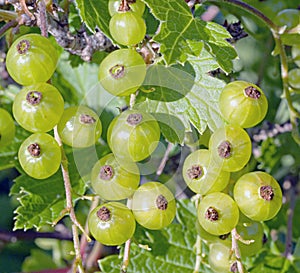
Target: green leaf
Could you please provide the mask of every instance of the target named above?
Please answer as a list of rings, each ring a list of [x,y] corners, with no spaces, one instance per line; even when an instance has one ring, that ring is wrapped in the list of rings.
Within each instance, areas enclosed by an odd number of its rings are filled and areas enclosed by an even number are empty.
[[[237,56],[234,48],[225,39],[231,37],[229,33],[221,26],[212,22],[205,22],[197,18],[194,18],[187,4],[182,0],[172,0],[168,1],[152,0],[144,0],[152,13],[157,19],[161,21],[160,29],[159,33],[152,38],[157,42],[160,43],[160,51],[163,55],[165,62],[169,65],[178,62],[184,63],[188,59],[188,54],[197,55],[197,50],[195,51],[195,45],[198,44],[198,51],[201,51],[201,47],[205,44],[209,51],[216,59],[222,69],[226,72],[230,72],[232,69],[232,60]]]
[[[16,134],[14,140],[7,146],[0,149],[0,171],[10,168],[14,168],[17,163],[17,156],[18,150],[21,144],[24,140],[26,138],[29,136],[29,133],[19,126],[16,126]]]
[[[22,265],[22,272],[28,272],[39,271],[47,269],[53,269],[57,268],[57,266],[54,262],[51,255],[48,254],[44,251],[37,249],[32,249],[31,251],[31,255],[27,257],[24,261]]]
[[[254,262],[254,267],[248,271],[252,272],[250,273],[262,273],[260,272],[269,273],[281,273],[290,272],[283,269],[285,268],[289,268],[289,265],[286,265],[286,260],[284,257],[272,255],[273,254],[268,253],[268,255],[264,254],[265,255],[266,255],[263,260],[262,258],[260,261],[260,263]]]
[[[76,4],[78,9],[79,9],[80,15],[82,19],[85,23],[91,32],[95,32],[96,27],[99,27],[104,34],[108,37],[110,37],[109,26],[109,21],[111,17],[109,14],[108,7],[108,0],[88,0],[90,1],[82,0],[75,0]]]
[[[35,227],[37,230],[45,225],[50,225],[58,218],[65,207],[65,192],[63,178],[60,170],[58,170],[56,174],[46,179],[40,180],[35,179],[23,174],[16,179],[10,193],[13,195],[18,195],[18,199],[21,205],[15,210],[16,215],[14,229],[22,229],[26,230]],[[68,156],[69,162],[69,172],[72,185],[72,190],[74,194],[82,195],[85,191],[85,183],[81,180],[71,155]]]
[[[158,122],[162,133],[163,135],[166,139],[167,140],[172,143],[177,143],[182,144],[184,140],[185,135],[184,132],[184,126],[182,122],[175,116],[170,115],[162,113],[154,113],[153,115]]]
[[[182,200],[177,202],[178,216],[180,224],[174,223],[162,230],[156,231],[147,230],[138,227],[134,240],[143,245],[148,245],[151,250],[141,248],[135,243],[131,245],[130,262],[127,273],[136,273],[134,272],[145,273],[151,272],[162,273],[168,272],[177,273],[188,273],[193,272],[196,256],[194,252],[194,248],[197,233],[195,228],[196,214],[195,209],[190,200]],[[111,255],[99,261],[100,268],[105,273],[119,273],[122,260],[118,255]]]
[[[162,73],[158,79],[168,78],[170,74],[176,75],[178,78],[177,82],[189,83],[189,79],[193,78],[193,85],[189,92],[185,91],[183,93],[180,85],[174,87],[172,84],[169,86],[163,86],[172,89],[176,88],[174,91],[183,96],[183,97],[172,102],[165,93],[167,89],[164,88],[158,95],[161,100],[154,100],[147,97],[146,99],[135,106],[135,107],[151,113],[162,113],[175,116],[183,123],[186,131],[191,131],[191,124],[202,134],[208,126],[210,130],[214,131],[216,128],[221,127],[224,123],[219,110],[218,101],[221,91],[225,84],[223,81],[209,76],[207,72],[217,69],[218,65],[211,55],[207,51],[203,49],[200,56],[198,57],[189,56],[188,60],[193,69],[196,77],[194,78],[183,70],[178,70],[180,73],[173,73],[174,68],[167,67],[166,70],[171,69],[173,70],[168,73]],[[169,81],[164,81],[163,84],[167,85]],[[154,94],[150,95],[154,98]],[[164,71],[162,68],[160,72]]]

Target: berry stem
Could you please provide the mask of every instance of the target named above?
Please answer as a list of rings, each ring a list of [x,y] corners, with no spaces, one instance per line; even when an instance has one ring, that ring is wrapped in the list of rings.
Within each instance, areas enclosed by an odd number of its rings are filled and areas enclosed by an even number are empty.
[[[136,99],[136,93],[135,95],[134,93],[130,95],[130,103],[129,104],[131,110],[133,107],[134,107]]]
[[[16,27],[18,24],[17,20],[12,20],[10,21],[0,28],[0,38],[11,28]]]
[[[127,268],[129,264],[130,258],[130,253],[131,239],[128,239],[125,244],[123,260],[123,264],[122,264],[120,273],[125,273],[127,272]],[[133,199],[129,198],[127,200],[127,207],[130,209],[132,209],[132,200]]]
[[[158,168],[156,172],[156,175],[159,176],[161,175],[164,169],[169,158],[170,153],[174,145],[172,143],[168,143],[166,150],[162,159]]]
[[[46,9],[46,5],[44,1],[45,0],[41,0],[38,2],[39,20],[39,25],[41,32],[42,36],[47,37],[48,37],[48,31],[47,18]]]
[[[87,270],[92,267],[100,256],[100,251],[97,251],[100,249],[97,243],[97,241],[95,244],[90,254],[86,257],[83,255],[86,253],[86,249],[88,245],[88,241],[86,236],[82,236],[80,242],[80,251],[81,255],[83,258],[83,262],[86,266],[86,268]],[[89,213],[95,208],[96,208],[99,203],[100,197],[96,196],[95,196],[90,206]],[[89,234],[88,222],[86,221],[84,229],[87,235],[88,234]]]
[[[299,178],[298,176],[293,176],[289,178],[291,179],[286,178],[284,185],[289,185],[289,187],[287,187],[287,190],[285,195],[288,196],[289,194],[289,208],[287,212],[288,219],[287,220],[287,230],[285,248],[284,257],[288,259],[293,259],[292,253],[293,249],[293,242],[292,244],[293,236],[293,221],[295,210],[296,203],[297,199],[297,189],[296,189]]]
[[[296,143],[300,145],[300,137],[298,129],[298,124],[297,119],[300,118],[300,114],[297,110],[293,105],[292,100],[290,93],[289,88],[288,69],[289,71],[287,57],[284,45],[281,39],[280,35],[275,35],[273,34],[279,52],[281,64],[280,69],[281,67],[281,76],[283,84],[283,94],[282,96],[286,99],[288,106],[290,118],[290,121],[292,125],[292,136]]]
[[[83,271],[82,262],[82,257],[80,251],[80,246],[78,230],[77,228],[79,228],[87,238],[88,242],[92,240],[90,238],[76,218],[76,216],[72,200],[72,188],[69,175],[68,166],[68,160],[63,149],[62,141],[61,140],[57,130],[57,126],[55,126],[54,129],[54,135],[55,139],[61,148],[62,153],[62,157],[61,168],[63,177],[66,196],[66,212],[68,212],[71,220],[73,224],[72,225],[73,242],[74,246],[75,254],[75,258],[73,266],[73,271],[76,272],[76,268],[78,268],[80,272],[85,272]]]
[[[198,273],[200,269],[202,258],[202,253],[201,248],[202,250],[202,243],[201,238],[198,234],[197,236],[196,243],[195,242],[196,256],[196,260],[194,269],[193,273]]]
[[[238,245],[238,241],[240,237],[240,236],[237,231],[235,227],[231,232],[232,240],[232,251],[234,252],[236,259],[238,271],[240,273],[244,273],[243,264],[242,266],[240,251]]]
[[[255,8],[248,4],[238,0],[202,0],[202,2],[207,2],[218,3],[218,4],[222,3],[226,3],[230,5],[236,6],[242,9],[247,11],[263,22],[273,31],[277,32],[279,28],[276,24],[265,15],[261,12]]]

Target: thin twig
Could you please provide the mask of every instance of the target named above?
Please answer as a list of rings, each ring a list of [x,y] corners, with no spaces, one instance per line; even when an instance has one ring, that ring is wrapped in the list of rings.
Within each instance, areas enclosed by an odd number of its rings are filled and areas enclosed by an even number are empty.
[[[88,272],[90,272],[91,269],[97,266],[97,262],[99,258],[100,259],[102,255],[104,246],[100,242],[96,241],[92,249],[92,250],[86,260],[85,267]]]
[[[288,217],[287,224],[287,229],[286,240],[284,256],[285,258],[290,259],[292,258],[292,254],[293,246],[292,241],[293,227],[293,223],[294,213],[296,202],[297,197],[296,186],[298,177],[291,177],[290,181],[288,178],[284,183],[283,185],[284,189],[285,187],[287,188],[287,192],[285,193],[289,193],[290,200],[288,201],[290,202],[288,211],[287,212]],[[294,183],[293,179],[294,180],[296,181]]]
[[[210,2],[218,4],[225,3],[238,7],[249,12],[257,18],[259,19],[267,25],[272,31],[276,31],[278,30],[278,26],[264,14],[255,8],[244,2],[237,0],[204,0],[201,2]]]
[[[77,219],[75,213],[72,201],[72,196],[71,189],[72,189],[69,175],[68,166],[68,161],[63,149],[62,142],[59,135],[57,130],[57,126],[55,126],[54,131],[54,136],[62,151],[62,157],[61,168],[63,177],[66,196],[66,211],[68,211],[72,222],[73,223],[72,225],[73,241],[75,253],[75,258],[73,266],[73,272],[76,272],[77,268],[78,268],[80,272],[84,272],[82,265],[82,259],[80,251],[80,244],[79,239],[78,228],[89,238],[80,224]]]
[[[235,227],[231,232],[232,242],[232,252],[233,250],[236,258],[236,260],[238,271],[240,273],[244,273],[243,264],[242,266],[240,251],[238,246],[238,242],[239,234],[238,235],[237,231]]]
[[[85,257],[87,245],[88,245],[88,241],[86,236],[82,236],[80,242],[80,249],[81,255],[83,258],[83,265],[84,263],[87,269],[94,263],[94,262],[99,256],[101,254],[95,254],[95,248],[98,248],[97,243],[97,241],[95,244],[92,251],[88,256],[89,257]],[[95,196],[91,204],[89,211],[89,213],[94,209],[96,208],[99,203],[99,199],[101,199],[97,196]],[[88,222],[86,222],[85,227],[85,229],[84,227],[86,233],[89,234]],[[86,259],[86,263],[85,261]]]
[[[10,231],[0,230],[0,241],[8,243],[15,243],[16,241],[23,240],[31,240],[31,241],[37,238],[50,238],[62,240],[72,240],[72,235],[68,233],[58,232],[59,231],[51,232],[38,232],[31,230],[25,232],[23,231]]]
[[[135,95],[134,93],[130,95],[130,101],[129,106],[131,110],[133,107],[134,107],[136,99],[136,93]]]
[[[41,33],[44,37],[48,37],[48,29],[47,18],[46,9],[46,5],[44,1],[45,0],[41,0],[38,2],[39,20],[37,24],[40,26]]]
[[[0,28],[0,38],[11,28],[12,28],[18,25],[18,24],[17,20],[13,20],[11,21],[10,21]]]
[[[194,269],[193,273],[198,273],[200,269],[202,258],[201,244],[202,244],[201,238],[198,234],[197,236],[196,242],[195,246],[196,250],[196,260]]]
[[[280,36],[273,35],[278,48],[279,48],[279,52],[281,64],[281,76],[283,83],[283,96],[286,100],[288,105],[289,110],[290,120],[291,123],[293,128],[292,132],[292,136],[296,143],[300,144],[300,137],[298,129],[298,125],[297,118],[300,118],[300,114],[293,104],[289,88],[288,70],[288,63],[285,48]]]
[[[120,273],[125,273],[127,272],[127,268],[129,264],[130,258],[130,253],[131,239],[128,239],[125,244],[123,260]],[[132,200],[133,199],[129,198],[127,200],[127,206],[130,210],[132,207]]]
[[[162,159],[158,168],[156,172],[156,175],[159,176],[161,175],[164,169],[169,158],[170,153],[172,149],[175,146],[171,143],[168,143],[166,150]]]

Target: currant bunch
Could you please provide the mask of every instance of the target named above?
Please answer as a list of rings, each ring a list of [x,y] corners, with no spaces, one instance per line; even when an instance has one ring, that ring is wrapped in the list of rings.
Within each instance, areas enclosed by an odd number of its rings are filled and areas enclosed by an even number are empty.
[[[260,123],[266,115],[268,108],[268,101],[262,90],[257,86],[251,83],[243,81],[235,81],[226,85],[221,93],[219,101],[220,111],[226,123],[223,127],[216,129],[209,138],[208,149],[196,150],[186,157],[182,170],[183,177],[188,187],[194,192],[202,196],[197,209],[198,222],[196,226],[200,236],[209,246],[209,264],[214,272],[235,272],[236,262],[231,254],[230,234],[234,227],[242,239],[238,243],[243,257],[254,255],[262,248],[264,235],[261,222],[269,220],[276,216],[282,205],[282,193],[278,182],[270,175],[262,171],[243,172],[244,168],[250,159],[252,152],[252,146],[250,138],[245,128],[253,127]],[[230,178],[230,173],[242,172],[237,180]]]
[[[131,46],[140,43],[144,39],[146,32],[146,26],[145,22],[141,16],[145,8],[145,4],[141,3],[141,1],[126,1],[122,0],[118,3],[114,3],[117,1],[109,1],[109,10],[112,16],[109,23],[109,27],[110,33],[113,39],[119,44],[127,46]]]
[[[101,158],[94,166],[91,173],[91,184],[95,193],[105,200],[103,205],[97,208],[89,214],[89,228],[95,239],[105,244],[112,245],[122,244],[133,236],[136,222],[145,228],[157,230],[166,227],[173,221],[176,211],[175,196],[164,184],[156,181],[148,182],[139,186],[140,182],[140,171],[137,163],[150,157],[158,145],[160,138],[160,128],[158,122],[152,115],[141,110],[129,109],[124,111],[112,120],[107,131],[107,141],[112,153]],[[114,96],[126,96],[136,93],[146,77],[146,64],[142,57],[132,46],[142,42],[146,33],[146,26],[142,16],[146,5],[141,0],[129,1],[109,0],[108,7],[111,17],[109,24],[110,35],[119,44],[131,47],[116,50],[109,54],[99,65],[98,78],[103,88]],[[129,199],[131,210],[116,202],[124,199]]]

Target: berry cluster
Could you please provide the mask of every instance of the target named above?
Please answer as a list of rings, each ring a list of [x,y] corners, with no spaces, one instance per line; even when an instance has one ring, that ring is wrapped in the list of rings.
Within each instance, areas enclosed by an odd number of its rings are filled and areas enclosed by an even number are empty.
[[[102,158],[94,165],[91,175],[91,184],[93,189],[102,199],[112,201],[96,207],[90,214],[88,222],[91,233],[99,242],[109,245],[121,244],[133,236],[135,228],[135,221],[146,228],[151,229],[160,229],[170,224],[175,216],[176,208],[175,199],[169,188],[158,182],[147,182],[139,187],[140,177],[139,169],[136,163],[149,157],[156,148],[160,138],[160,128],[157,122],[151,114],[138,110],[129,109],[123,112],[110,123],[107,133],[107,141],[112,152]],[[98,75],[99,80],[104,89],[115,96],[127,96],[136,92],[143,82],[146,75],[146,65],[142,56],[132,48],[116,50],[108,55],[100,64]],[[112,0],[109,3],[109,11],[112,17],[109,26],[110,32],[114,40],[123,45],[132,46],[142,41],[146,32],[145,22],[141,17],[146,5],[141,1],[126,1]],[[131,210],[115,201],[130,198]]]
[[[59,135],[65,144],[75,147],[87,147],[93,145],[101,135],[101,123],[97,114],[87,107],[71,107],[64,110],[64,101],[58,89],[47,82],[55,71],[58,60],[58,55],[56,49],[48,39],[38,34],[28,34],[19,38],[13,43],[8,52],[6,62],[7,68],[12,78],[18,83],[23,86],[22,90],[17,94],[13,103],[13,114],[15,119],[21,127],[32,133],[20,146],[18,154],[18,158],[21,166],[26,173],[30,176],[37,179],[44,179],[49,177],[58,171],[62,158],[60,146],[57,142],[48,132],[57,126]],[[11,134],[15,130],[11,130]]]
[[[245,129],[255,126],[263,120],[267,112],[268,102],[262,90],[254,84],[242,81],[227,83],[220,96],[219,109],[227,125],[214,131],[210,138],[208,149],[200,149],[191,153],[185,160],[183,167],[183,177],[188,187],[202,198],[197,209],[198,218],[197,227],[199,236],[210,245],[209,263],[214,272],[234,272],[235,261],[230,259],[231,248],[228,234],[235,229],[244,240],[249,241],[249,245],[239,242],[241,253],[245,256],[253,255],[263,245],[263,232],[262,221],[266,221],[276,216],[282,204],[282,193],[278,182],[269,174],[257,171],[244,174],[232,182],[231,173],[241,171],[249,161],[252,151],[251,141]],[[108,127],[107,142],[112,152],[99,159],[91,169],[90,178],[92,189],[105,202],[92,210],[88,217],[89,229],[94,238],[105,245],[121,245],[133,236],[137,223],[146,228],[156,230],[166,227],[173,221],[176,211],[175,197],[167,187],[159,182],[153,181],[140,185],[140,172],[137,162],[147,159],[156,149],[160,139],[160,128],[158,122],[152,115],[141,110],[129,109],[114,118]],[[38,179],[48,178],[58,171],[62,159],[61,148],[49,132],[55,128],[62,142],[67,145],[76,148],[85,148],[94,145],[102,135],[102,125],[97,113],[85,106],[72,106],[65,109],[64,101],[58,89],[48,82],[56,68],[58,57],[56,50],[48,39],[37,34],[28,34],[17,39],[11,47],[7,55],[7,68],[12,78],[23,87],[16,97],[13,104],[13,116],[20,126],[32,133],[20,146],[18,156],[21,167],[28,175]],[[103,88],[115,96],[127,96],[133,94],[142,85],[146,75],[146,63],[140,54],[132,47],[142,41],[146,33],[146,26],[142,16],[146,5],[141,0],[129,1],[110,0],[108,5],[111,16],[109,27],[112,38],[119,44],[131,47],[116,50],[108,55],[99,65],[98,78]],[[0,147],[8,144],[15,134],[14,120],[4,109],[0,109]],[[290,86],[298,89],[299,68],[289,72]],[[299,65],[300,48],[296,46],[291,49],[295,64]],[[129,207],[117,201],[128,199]],[[232,192],[229,188],[233,184]]]
[[[251,140],[244,128],[248,128],[256,125],[262,121],[266,114],[268,106],[267,100],[262,90],[257,86],[248,82],[236,81],[227,84],[220,95],[219,105],[223,118],[228,122],[225,126],[214,131],[210,138],[208,149],[200,149],[193,152],[186,158],[183,167],[183,177],[188,187],[194,192],[202,196],[197,210],[198,220],[197,224],[199,233],[202,239],[209,243],[210,247],[209,263],[215,272],[234,272],[235,261],[230,259],[231,246],[230,241],[226,239],[234,228],[250,245],[239,242],[242,255],[247,256],[255,254],[262,246],[263,238],[263,230],[261,222],[271,219],[278,213],[282,203],[282,193],[279,184],[271,175],[260,171],[245,173],[235,181],[230,180],[230,173],[240,171],[245,167],[251,157],[252,149]]]
[[[112,152],[98,160],[91,170],[91,185],[95,193],[103,199],[109,201],[94,209],[88,217],[88,221],[91,234],[100,242],[107,245],[120,245],[133,236],[135,230],[136,222],[149,229],[160,229],[170,224],[174,218],[176,209],[175,199],[169,188],[158,182],[149,182],[139,187],[140,179],[139,169],[136,163],[149,157],[158,145],[160,137],[160,127],[153,116],[142,111],[132,110],[126,110],[114,119],[110,124],[107,135],[108,144]],[[17,39],[10,48],[7,57],[7,68],[12,78],[24,88],[17,94],[13,104],[13,115],[18,124],[28,131],[32,133],[20,146],[18,156],[21,167],[30,176],[37,179],[46,179],[58,171],[62,158],[61,149],[58,142],[48,133],[55,128],[62,143],[75,148],[85,148],[94,145],[101,136],[102,132],[102,125],[97,113],[85,106],[72,106],[65,109],[64,101],[58,89],[49,83],[50,79],[56,68],[58,57],[56,50],[48,39],[38,34],[28,34]],[[116,96],[126,96],[136,92],[143,82],[146,74],[146,65],[141,55],[133,49],[119,49],[108,55],[101,63],[99,69],[99,81],[106,90]],[[145,23],[141,16],[146,5],[139,1],[109,1],[109,10],[112,16],[110,23],[111,36],[120,44],[130,46],[140,42],[144,38],[146,30]],[[7,145],[14,134],[14,121],[7,111],[1,109],[0,129],[1,134],[0,145]],[[117,201],[126,199],[130,198],[132,205],[132,210]]]

